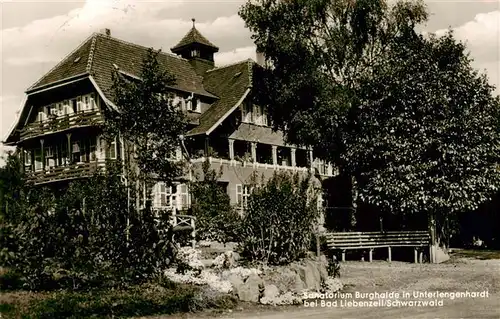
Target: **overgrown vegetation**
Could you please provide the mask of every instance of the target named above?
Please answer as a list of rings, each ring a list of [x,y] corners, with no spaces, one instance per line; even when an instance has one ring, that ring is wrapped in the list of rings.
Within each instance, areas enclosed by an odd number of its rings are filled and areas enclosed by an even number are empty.
[[[127,205],[127,191],[120,179],[121,167],[110,163],[105,174],[99,174],[85,181],[72,182],[63,194],[55,196],[53,190],[36,188],[26,186],[26,201],[22,206],[26,209],[19,213],[21,217],[18,223],[3,224],[4,232],[1,241],[9,243],[3,247],[5,256],[3,266],[11,267],[23,277],[27,288],[31,290],[44,290],[61,289],[80,290],[89,288],[125,286],[146,281],[158,275],[170,261],[174,252],[169,237],[158,233],[160,228],[168,229],[169,225],[164,219],[158,226],[153,219],[152,212],[143,209],[140,214],[131,213]]]
[[[244,256],[254,261],[261,261],[271,264],[288,264],[302,257],[309,249],[311,241],[319,216],[319,212],[317,208],[317,194],[311,183],[311,177],[300,178],[298,174],[293,175],[283,172],[276,172],[270,180],[261,186],[256,186],[249,198],[241,229],[241,244]]]
[[[218,181],[222,172],[217,172],[210,168],[210,163],[206,161],[202,165],[203,171],[203,178],[199,177],[198,181],[191,183],[191,191],[193,196],[192,213],[196,218],[197,235],[198,239],[226,243],[232,241],[238,241],[240,237],[239,229],[241,222],[241,217],[230,204],[230,199],[226,190],[222,187]]]

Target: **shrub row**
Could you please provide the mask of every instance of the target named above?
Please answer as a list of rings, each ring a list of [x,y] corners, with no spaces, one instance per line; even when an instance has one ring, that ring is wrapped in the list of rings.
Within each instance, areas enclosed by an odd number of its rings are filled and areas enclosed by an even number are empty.
[[[2,238],[0,244],[10,248],[2,253],[2,265],[14,269],[25,279],[26,287],[31,290],[43,290],[64,289],[77,290],[100,287],[101,288],[123,286],[144,282],[158,275],[172,261],[175,250],[171,241],[171,228],[167,220],[168,216],[158,225],[149,209],[138,213],[132,208],[127,207],[127,190],[121,181],[119,175],[119,167],[109,166],[106,175],[98,175],[88,180],[73,183],[57,197],[53,189],[27,188],[19,214],[21,218],[15,223],[2,223]],[[167,228],[166,234],[159,231]]]

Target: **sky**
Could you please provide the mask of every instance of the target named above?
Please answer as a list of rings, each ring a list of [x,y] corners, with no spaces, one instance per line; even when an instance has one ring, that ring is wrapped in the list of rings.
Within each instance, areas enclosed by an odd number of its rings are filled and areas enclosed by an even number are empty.
[[[249,58],[255,58],[255,52],[250,33],[237,13],[244,0],[90,0],[84,1],[0,0],[0,141],[4,140],[15,122],[24,95],[24,91],[94,32],[109,28],[112,36],[149,47],[160,48],[168,52],[189,30],[192,25],[192,18],[196,18],[196,27],[201,33],[221,49],[215,57],[216,65],[222,65]],[[487,74],[491,84],[497,87],[496,93],[500,94],[500,14],[500,0],[425,0],[431,14],[430,21],[423,27],[424,31],[441,34],[448,28],[454,29],[456,38],[465,42],[474,60],[474,67]]]

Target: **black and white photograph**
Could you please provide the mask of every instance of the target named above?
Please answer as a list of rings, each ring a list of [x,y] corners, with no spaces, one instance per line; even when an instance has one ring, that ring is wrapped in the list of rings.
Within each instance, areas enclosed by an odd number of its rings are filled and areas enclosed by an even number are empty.
[[[107,318],[156,319],[330,319],[500,319],[500,0],[0,0],[0,319]]]

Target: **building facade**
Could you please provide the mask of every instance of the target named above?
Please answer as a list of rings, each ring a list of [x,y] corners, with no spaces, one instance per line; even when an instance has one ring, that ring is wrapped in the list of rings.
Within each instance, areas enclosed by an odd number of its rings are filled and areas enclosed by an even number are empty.
[[[266,109],[252,103],[254,77],[259,66],[254,60],[247,60],[220,67],[214,65],[214,55],[219,49],[196,30],[193,22],[193,27],[169,53],[161,53],[158,57],[160,65],[176,77],[176,84],[170,88],[189,120],[189,130],[185,136],[185,148],[179,149],[176,157],[181,158],[183,152],[187,152],[195,172],[201,172],[201,164],[208,159],[213,169],[222,170],[220,182],[227,190],[232,204],[243,209],[250,193],[249,180],[254,173],[267,179],[277,170],[306,173],[312,171],[318,180],[334,176],[334,167],[315,159],[312,150],[285,144],[282,133],[272,131]],[[67,182],[74,179],[87,177],[104,166],[106,160],[124,158],[125,148],[120,140],[106,142],[101,136],[100,126],[106,119],[104,114],[107,109],[116,111],[120,107],[113,102],[112,77],[113,72],[118,72],[124,76],[138,79],[142,61],[147,52],[147,48],[111,37],[110,30],[92,35],[26,91],[24,104],[17,122],[6,139],[4,144],[16,146],[24,164],[24,168],[30,181],[36,185],[44,185]],[[171,208],[181,210],[191,205],[188,185],[180,183],[172,188],[159,182],[152,190],[153,206],[157,208]]]

